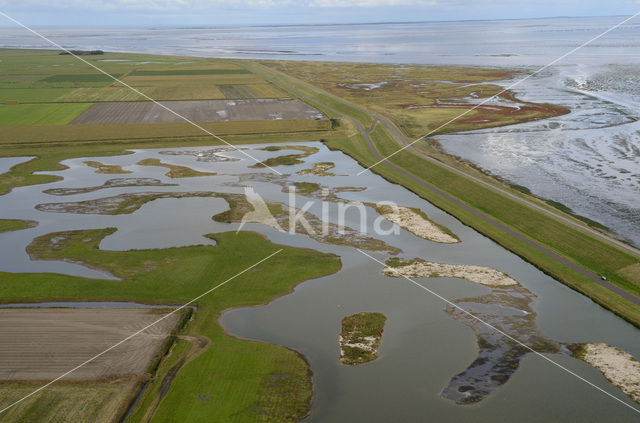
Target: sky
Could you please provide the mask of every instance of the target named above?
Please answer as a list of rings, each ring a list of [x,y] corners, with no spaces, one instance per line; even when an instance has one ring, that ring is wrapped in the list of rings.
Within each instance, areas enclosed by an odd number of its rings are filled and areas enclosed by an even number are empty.
[[[303,24],[428,21],[461,20],[515,19],[566,16],[597,16],[630,15],[640,11],[640,0],[409,0],[52,0],[0,0],[0,11],[7,14],[29,26],[43,27],[192,26],[257,25],[290,25]],[[16,26],[0,15],[0,27],[11,27]]]

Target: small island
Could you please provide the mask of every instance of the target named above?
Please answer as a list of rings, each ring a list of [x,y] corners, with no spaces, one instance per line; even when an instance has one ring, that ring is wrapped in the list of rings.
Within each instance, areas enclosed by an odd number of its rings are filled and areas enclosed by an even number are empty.
[[[618,348],[604,343],[584,343],[580,344],[573,344],[567,345],[571,351],[573,356],[585,362],[600,371],[607,380],[620,389],[627,395],[636,402],[640,402],[640,363],[629,353]]]
[[[378,358],[378,350],[387,316],[381,313],[366,312],[362,312],[342,318],[342,330],[339,340],[341,350],[340,357],[342,363],[349,365],[357,365],[369,362]]]

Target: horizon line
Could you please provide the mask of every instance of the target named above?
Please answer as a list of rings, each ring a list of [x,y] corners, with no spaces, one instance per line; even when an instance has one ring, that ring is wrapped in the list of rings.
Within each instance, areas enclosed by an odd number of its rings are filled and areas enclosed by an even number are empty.
[[[505,21],[545,20],[554,19],[574,19],[597,18],[611,18],[625,16],[625,14],[616,14],[614,15],[580,15],[570,16],[566,15],[535,17],[503,18],[471,19],[449,19],[429,20],[407,21],[381,21],[359,22],[337,22],[315,23],[281,24],[276,23],[272,24],[224,24],[204,25],[200,24],[186,25],[157,24],[141,25],[112,25],[106,26],[72,25],[49,26],[45,25],[34,25],[33,28],[44,29],[147,29],[151,30],[158,29],[203,29],[226,28],[260,28],[297,27],[301,26],[308,27],[337,26],[360,25],[396,25],[429,23],[482,22]],[[19,29],[18,27],[0,24],[0,29]]]

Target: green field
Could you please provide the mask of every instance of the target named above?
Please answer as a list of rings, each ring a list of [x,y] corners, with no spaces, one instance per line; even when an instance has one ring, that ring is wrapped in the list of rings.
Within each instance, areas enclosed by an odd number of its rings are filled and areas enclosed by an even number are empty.
[[[0,88],[0,104],[3,104],[9,101],[17,101],[21,103],[36,103],[51,102],[71,91],[73,88],[40,88],[36,89],[22,88]]]
[[[94,72],[95,73],[81,74],[58,74],[49,76],[42,79],[38,82],[55,83],[68,83],[72,84],[79,83],[99,83],[102,85],[107,84],[113,82],[113,78],[109,76],[102,73]],[[122,76],[121,74],[114,74],[113,77],[118,78]]]
[[[92,103],[77,103],[75,104],[26,104],[8,105],[0,106],[0,126],[37,126],[66,125],[94,104]]]
[[[135,71],[130,75],[137,76],[151,76],[174,75],[219,75],[242,74],[250,74],[251,72],[245,69],[240,68],[236,69],[192,69],[170,70],[141,70]]]

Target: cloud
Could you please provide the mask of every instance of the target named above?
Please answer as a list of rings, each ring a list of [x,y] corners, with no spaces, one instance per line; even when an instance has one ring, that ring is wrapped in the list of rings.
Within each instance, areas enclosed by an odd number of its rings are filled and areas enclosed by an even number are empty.
[[[15,9],[59,9],[124,11],[129,10],[149,11],[172,10],[211,10],[224,7],[231,8],[276,8],[293,6],[297,8],[313,7],[330,8],[361,7],[366,8],[370,7],[399,6],[434,6],[449,3],[453,0],[154,0],[58,0],[52,3],[48,0],[23,0],[19,2],[12,0],[0,0],[0,8],[4,10]]]
[[[435,6],[440,4],[440,2],[436,0],[312,0],[307,2],[308,5],[312,7],[372,7],[395,6]]]

